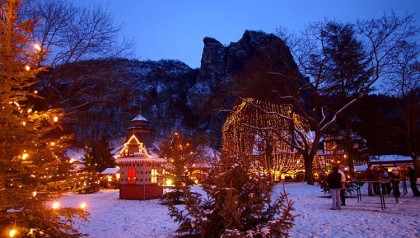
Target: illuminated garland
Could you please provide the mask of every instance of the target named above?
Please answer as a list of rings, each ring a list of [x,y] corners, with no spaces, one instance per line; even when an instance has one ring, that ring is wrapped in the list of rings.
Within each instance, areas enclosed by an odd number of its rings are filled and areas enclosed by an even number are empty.
[[[244,99],[242,103],[236,107],[223,126],[223,151],[226,156],[237,158],[238,160],[245,159],[251,159],[253,167],[258,170],[270,171],[273,176],[286,175],[294,175],[299,171],[303,171],[304,167],[304,161],[302,155],[295,150],[292,145],[292,141],[296,139],[295,131],[298,130],[305,134],[309,133],[309,126],[304,119],[292,111],[290,105],[278,105],[260,101],[255,99]]]

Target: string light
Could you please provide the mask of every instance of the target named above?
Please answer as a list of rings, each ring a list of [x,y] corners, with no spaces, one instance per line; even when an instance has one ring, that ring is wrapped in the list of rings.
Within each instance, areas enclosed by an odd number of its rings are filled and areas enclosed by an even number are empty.
[[[82,202],[80,205],[80,207],[83,211],[87,206],[87,203],[86,202]]]
[[[277,105],[253,99],[245,99],[242,104],[235,107],[234,111],[228,118],[223,127],[223,146],[228,156],[238,158],[247,157],[251,157],[255,172],[262,171],[269,171],[278,178],[280,174],[295,173],[304,168],[302,156],[295,151],[286,141],[294,143],[294,135],[290,130],[292,126],[294,130],[305,132],[309,131],[309,126],[304,119],[292,111],[290,105]],[[270,156],[272,163],[267,163],[267,156]]]
[[[56,116],[53,118],[54,122],[58,122],[58,117]]]
[[[30,71],[31,69],[32,68],[28,65],[26,65],[25,68],[26,71]]]
[[[40,45],[38,44],[34,44],[34,48],[38,51],[41,51],[42,49]]]
[[[23,153],[21,158],[23,159],[21,160],[26,160],[29,156],[28,152],[27,154],[25,149],[24,153]]]
[[[11,229],[9,232],[9,237],[13,238],[13,236],[14,238],[17,233],[17,230],[15,229]]]
[[[55,202],[52,204],[52,208],[55,210],[56,210],[60,207],[60,203],[59,202]]]

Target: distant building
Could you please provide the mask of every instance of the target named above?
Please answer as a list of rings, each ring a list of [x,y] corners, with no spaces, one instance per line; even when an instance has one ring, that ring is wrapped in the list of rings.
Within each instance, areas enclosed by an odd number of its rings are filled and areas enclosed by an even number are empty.
[[[349,156],[352,156],[353,162],[355,166],[366,164],[368,161],[368,156],[366,152],[365,142],[363,138],[354,133],[353,133],[351,138],[352,142],[352,149],[351,153],[345,149],[345,139],[343,135],[328,135],[323,138],[320,143],[319,149],[317,153],[319,164],[320,169],[323,169],[328,166],[339,165],[347,166],[348,162]]]
[[[404,167],[409,166],[413,166],[413,161],[411,157],[410,156],[398,155],[392,154],[394,155],[375,155],[369,156],[369,163],[374,167],[378,166],[390,168],[391,167],[397,167],[401,166]]]

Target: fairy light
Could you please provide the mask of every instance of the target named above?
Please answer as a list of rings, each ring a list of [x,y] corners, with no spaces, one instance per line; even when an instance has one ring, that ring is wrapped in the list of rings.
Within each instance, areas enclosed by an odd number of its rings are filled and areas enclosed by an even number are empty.
[[[37,192],[35,191],[33,191],[32,194],[33,197],[36,197],[37,196]]]
[[[25,149],[24,153],[23,153],[21,158],[23,159],[21,160],[26,160],[29,156],[29,155],[26,151]]]
[[[291,110],[291,107],[287,105],[279,105],[263,102],[253,99],[246,99],[239,106],[235,107],[234,112],[227,119],[223,127],[223,146],[228,154],[233,157],[252,156],[255,161],[253,161],[256,170],[260,171],[269,169],[273,175],[280,176],[280,170],[283,173],[296,172],[304,167],[301,155],[295,152],[293,148],[283,140],[292,139],[290,128],[292,121],[295,130],[301,131],[305,134],[309,129],[308,123],[302,118]],[[265,149],[267,145],[271,145],[271,154],[273,158],[273,165],[266,165],[264,161],[265,153]],[[251,153],[244,153],[247,151]]]
[[[34,47],[37,51],[41,51],[42,49],[40,45],[39,44],[35,44],[33,45]]]
[[[13,236],[14,238],[17,233],[17,230],[15,229],[11,229],[9,232],[9,237],[13,238]]]
[[[54,122],[58,122],[58,117],[56,116],[54,116],[53,120]]]
[[[59,202],[55,202],[52,204],[52,208],[55,210],[56,210],[60,207],[60,203]]]
[[[28,65],[26,65],[25,68],[26,71],[30,71],[31,69],[32,68]]]
[[[80,207],[82,210],[86,209],[87,205],[87,203],[86,202],[82,202],[80,205]]]

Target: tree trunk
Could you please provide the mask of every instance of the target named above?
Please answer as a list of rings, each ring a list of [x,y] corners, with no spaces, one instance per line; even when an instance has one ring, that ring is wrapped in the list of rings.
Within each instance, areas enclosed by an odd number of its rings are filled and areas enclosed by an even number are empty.
[[[347,112],[345,114],[345,145],[347,156],[347,162],[348,164],[351,177],[354,177],[354,159],[353,157],[354,153],[352,153],[353,147],[351,136],[351,127],[350,114],[351,113]]]
[[[313,167],[313,164],[314,156],[308,155],[304,155],[304,159],[305,173],[305,181],[308,183],[306,184],[314,185]]]

